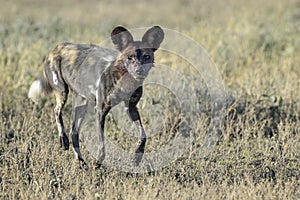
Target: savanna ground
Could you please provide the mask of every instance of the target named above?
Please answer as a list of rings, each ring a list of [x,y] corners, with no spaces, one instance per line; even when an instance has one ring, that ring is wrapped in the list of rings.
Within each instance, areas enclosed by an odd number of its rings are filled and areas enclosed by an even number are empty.
[[[300,199],[300,193],[300,132],[300,2],[295,0],[240,1],[236,0],[226,1],[198,1],[194,0],[166,1],[151,0],[146,3],[142,1],[70,1],[39,1],[35,0],[17,1],[8,1],[0,0],[0,74],[1,108],[0,125],[0,199]],[[39,105],[34,105],[26,96],[31,83],[42,73],[41,61],[57,43],[65,41],[81,43],[99,43],[108,36],[113,27],[120,24],[130,28],[147,27],[157,24],[163,27],[173,29],[191,37],[205,48],[216,65],[222,77],[231,102],[226,111],[226,116],[220,140],[211,153],[204,157],[197,156],[202,137],[197,137],[186,147],[187,151],[177,159],[157,171],[138,174],[119,171],[110,167],[80,169],[71,152],[60,150],[53,112],[54,106],[54,98],[50,98]],[[162,120],[169,123],[159,132],[148,139],[146,152],[158,150],[177,136],[172,131],[172,120]],[[108,123],[106,137],[128,151],[133,150],[136,138],[126,134],[114,127],[114,123]],[[145,90],[144,104],[156,98],[156,104],[171,102],[171,97],[157,91]],[[172,66],[184,67],[184,62],[158,51],[156,63],[168,63]],[[204,135],[210,115],[204,112],[199,115],[196,135]],[[142,109],[143,122],[159,117],[149,109]],[[67,105],[64,117],[66,126],[70,128],[71,114],[71,104]],[[82,151],[90,166],[93,160],[87,151]],[[176,114],[170,111],[163,116],[169,118]],[[176,85],[171,73],[167,78]],[[146,132],[151,132],[151,123],[146,128]]]

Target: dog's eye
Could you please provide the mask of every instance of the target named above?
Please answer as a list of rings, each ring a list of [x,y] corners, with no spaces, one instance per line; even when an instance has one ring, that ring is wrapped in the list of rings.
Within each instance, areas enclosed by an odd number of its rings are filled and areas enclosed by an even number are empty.
[[[143,56],[145,60],[148,60],[152,57],[149,55],[145,55]]]
[[[133,60],[135,57],[135,55],[130,55],[126,58],[128,58],[128,60]]]

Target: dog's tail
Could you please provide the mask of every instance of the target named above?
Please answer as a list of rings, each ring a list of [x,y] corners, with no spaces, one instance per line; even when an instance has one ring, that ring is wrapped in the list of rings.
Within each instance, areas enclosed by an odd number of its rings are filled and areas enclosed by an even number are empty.
[[[45,71],[44,69],[43,74],[38,80],[36,80],[32,83],[28,93],[28,98],[29,98],[36,103],[43,97],[51,93],[53,90],[50,85],[48,79],[46,75]]]

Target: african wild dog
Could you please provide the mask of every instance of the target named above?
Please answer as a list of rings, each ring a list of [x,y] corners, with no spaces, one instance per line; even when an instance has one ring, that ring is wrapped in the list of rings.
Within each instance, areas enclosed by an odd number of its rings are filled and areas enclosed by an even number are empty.
[[[62,110],[67,100],[69,91],[71,91],[73,96],[72,103],[73,101],[74,116],[71,130],[73,147],[76,157],[84,163],[79,147],[79,133],[80,127],[85,115],[87,107],[90,104],[95,107],[97,122],[97,133],[99,137],[99,146],[97,152],[97,164],[101,164],[105,157],[104,134],[104,130],[105,118],[112,107],[124,101],[129,116],[138,129],[139,137],[138,145],[133,160],[137,166],[140,162],[143,156],[146,140],[146,136],[141,122],[139,113],[136,106],[142,95],[143,89],[142,84],[148,73],[154,63],[154,53],[159,47],[164,38],[164,32],[159,26],[155,26],[149,29],[143,36],[141,41],[134,41],[133,37],[129,31],[119,25],[111,32],[111,39],[115,47],[118,51],[90,44],[82,44],[64,43],[57,45],[45,60],[43,74],[40,79],[33,82],[27,95],[35,102],[42,96],[53,92],[56,98],[55,117],[59,135],[59,140],[61,145],[65,150],[69,149],[69,140],[64,127],[62,116]]]

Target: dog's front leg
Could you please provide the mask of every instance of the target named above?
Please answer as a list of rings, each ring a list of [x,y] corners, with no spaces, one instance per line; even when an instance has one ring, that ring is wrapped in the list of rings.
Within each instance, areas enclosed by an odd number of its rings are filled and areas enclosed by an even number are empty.
[[[142,87],[139,87],[133,94],[130,99],[129,102],[125,102],[125,104],[127,108],[127,112],[131,120],[135,125],[138,133],[138,144],[134,154],[133,161],[135,165],[139,165],[139,163],[140,163],[144,153],[146,141],[146,135],[141,121],[139,112],[136,106],[140,99],[142,95],[143,89]]]
[[[98,142],[98,146],[96,162],[97,165],[101,165],[105,157],[105,150],[104,137],[104,133],[105,117],[102,112],[101,110],[99,111],[97,111],[97,128]]]
[[[128,114],[135,125],[137,129],[138,135],[138,144],[134,154],[133,161],[135,165],[139,165],[139,163],[140,163],[144,153],[146,141],[146,136],[140,117],[139,112],[136,106],[129,105],[128,110]]]
[[[96,163],[98,166],[102,164],[102,163],[105,158],[105,149],[104,136],[105,120],[106,116],[108,113],[110,109],[110,106],[103,106],[102,109],[97,110],[97,129],[98,141],[98,145],[97,158]]]

